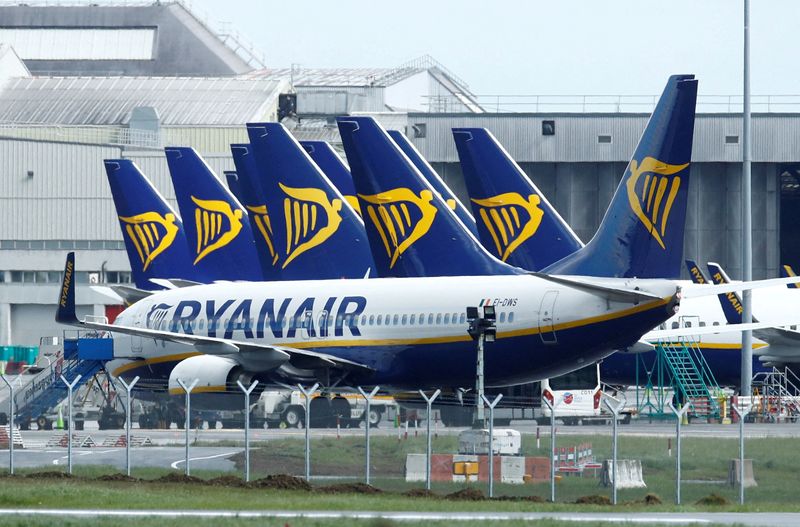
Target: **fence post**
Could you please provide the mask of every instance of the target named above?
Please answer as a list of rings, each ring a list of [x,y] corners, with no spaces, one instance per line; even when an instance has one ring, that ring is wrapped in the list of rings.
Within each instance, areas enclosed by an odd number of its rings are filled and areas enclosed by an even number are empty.
[[[240,380],[237,380],[237,384],[244,394],[244,431],[245,453],[245,482],[250,482],[250,456],[249,435],[250,419],[249,421],[250,396],[252,392],[258,384],[257,380],[253,381],[249,388],[247,388],[242,384]]]
[[[358,390],[365,399],[366,400],[365,421],[365,440],[366,456],[365,479],[366,484],[370,485],[370,418],[371,400],[379,390],[379,386],[375,386],[371,392],[367,394],[359,385]]]
[[[77,375],[73,381],[70,384],[62,374],[60,377],[63,383],[67,386],[68,392],[68,424],[67,439],[68,455],[67,453],[68,461],[68,473],[72,475],[72,437],[74,428],[72,400],[73,394],[73,389],[77,384],[81,378],[81,375]]]
[[[136,376],[130,384],[126,384],[124,380],[121,377],[117,379],[122,385],[126,391],[125,413],[126,417],[126,472],[127,476],[131,476],[131,460],[130,451],[131,429],[131,391],[140,378],[139,376]]]
[[[732,404],[730,408],[735,412],[739,419],[739,474],[740,482],[739,503],[743,505],[744,503],[744,484],[745,480],[744,459],[744,421],[746,417],[750,412],[750,407],[742,411],[736,404]]]
[[[556,445],[555,422],[555,405],[548,400],[547,397],[542,397],[542,401],[548,408],[550,412],[550,451],[549,455],[551,492],[550,493],[550,500],[553,504],[555,501],[555,464],[554,457]]]
[[[310,481],[310,407],[311,396],[319,387],[319,383],[315,383],[308,391],[300,384],[297,385],[299,389],[305,398],[305,477],[306,481]]]
[[[617,430],[619,413],[623,405],[621,402],[615,406],[612,406],[606,398],[603,402],[612,414],[612,468],[611,472],[612,476],[612,504],[617,505],[617,440]]]
[[[430,491],[431,485],[431,422],[432,404],[436,398],[440,395],[441,390],[437,389],[429,399],[423,390],[419,390],[419,392],[426,403],[427,410],[426,413],[427,426],[426,459],[426,489]]]
[[[180,377],[177,381],[185,392],[185,475],[190,476],[190,458],[189,454],[190,448],[190,439],[189,441],[191,417],[190,396],[191,391],[195,388],[199,381],[199,379],[195,379],[188,387]]]
[[[7,377],[4,375],[0,375],[0,377],[9,389],[9,414],[8,418],[9,452],[9,472],[12,476],[14,473],[14,442],[13,438],[15,418],[14,391],[12,383],[8,381]]]
[[[677,409],[673,406],[672,401],[668,401],[668,405],[677,418],[676,429],[676,504],[681,505],[681,427],[683,418],[691,404],[689,402],[685,403],[680,409]]]
[[[489,456],[488,460],[489,476],[489,497],[493,498],[494,465],[493,442],[493,434],[494,412],[495,407],[499,403],[503,396],[502,392],[495,397],[495,398],[491,403],[483,394],[482,397],[483,401],[489,409],[489,440],[488,444],[489,450],[488,454]]]

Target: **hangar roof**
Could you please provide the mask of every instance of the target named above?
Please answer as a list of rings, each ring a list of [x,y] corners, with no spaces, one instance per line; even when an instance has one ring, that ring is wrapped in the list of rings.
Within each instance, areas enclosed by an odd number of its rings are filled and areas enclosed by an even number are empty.
[[[246,122],[262,118],[266,110],[273,106],[279,94],[289,89],[286,79],[274,78],[267,79],[167,77],[35,77],[10,79],[0,89],[0,122],[26,124],[95,125],[122,125],[128,123],[132,109],[136,107],[152,107],[157,110],[162,125],[241,125]]]

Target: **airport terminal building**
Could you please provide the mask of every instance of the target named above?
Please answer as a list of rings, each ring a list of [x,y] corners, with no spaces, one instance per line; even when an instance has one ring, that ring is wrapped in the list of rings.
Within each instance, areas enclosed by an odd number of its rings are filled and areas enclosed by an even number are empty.
[[[178,1],[148,4],[62,6],[31,3],[0,7],[0,345],[37,345],[40,337],[62,333],[52,318],[66,252],[76,250],[78,283],[129,283],[129,267],[102,161],[111,158],[132,158],[165,197],[175,200],[162,147],[170,145],[195,147],[218,173],[233,168],[228,144],[247,141],[245,121],[281,121],[300,138],[339,142],[334,116],[362,112],[374,115],[388,128],[402,129],[463,201],[467,199],[450,128],[481,127],[489,128],[585,242],[593,236],[648,118],[654,99],[577,100],[571,105],[532,97],[521,104],[487,101],[471,92],[466,82],[430,57],[422,57],[393,68],[275,69],[237,34],[217,31]],[[741,276],[741,114],[741,100],[701,97],[696,122],[684,256],[723,264],[734,278]],[[753,121],[753,278],[775,277],[781,264],[800,265],[800,106],[790,98],[757,99]],[[114,300],[86,287],[78,289],[78,306],[83,313],[114,315]]]

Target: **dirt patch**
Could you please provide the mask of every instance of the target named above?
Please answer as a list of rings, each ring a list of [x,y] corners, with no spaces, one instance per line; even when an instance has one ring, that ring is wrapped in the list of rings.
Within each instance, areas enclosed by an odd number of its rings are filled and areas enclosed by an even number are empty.
[[[252,481],[247,485],[254,488],[267,489],[289,490],[298,491],[309,491],[313,488],[305,479],[283,474],[271,475],[264,478]]]
[[[478,489],[474,488],[465,488],[452,493],[445,496],[446,499],[453,500],[471,501],[475,501],[486,500],[486,497],[482,491]]]
[[[364,483],[343,483],[341,484],[337,484],[326,486],[318,487],[314,490],[321,493],[337,494],[344,493],[369,494],[378,494],[383,492],[382,490]]]
[[[431,491],[427,489],[422,489],[416,488],[418,489],[412,489],[404,492],[402,495],[407,497],[418,498],[435,498],[439,496]]]
[[[214,486],[223,487],[243,487],[247,484],[239,477],[231,475],[224,475],[214,478],[205,481],[206,484]]]
[[[133,483],[137,483],[142,481],[141,479],[129,476],[122,474],[106,474],[108,475],[103,475],[96,478],[97,481],[110,482],[118,482]]]
[[[696,502],[697,505],[708,506],[722,506],[729,505],[730,501],[726,498],[715,493],[714,493],[702,498]]]
[[[603,505],[611,505],[611,501],[609,497],[604,495],[591,495],[587,496],[583,496],[578,498],[575,503],[578,504]]]
[[[167,483],[190,484],[201,484],[205,483],[205,480],[194,476],[189,476],[182,474],[175,473],[171,473],[156,479],[150,480],[154,483]]]
[[[541,503],[545,503],[546,501],[543,497],[534,495],[529,496],[502,496],[494,498],[495,500],[500,501],[522,502]]]
[[[645,495],[642,501],[645,505],[661,505],[663,502],[657,494],[649,493]]]
[[[44,472],[36,472],[28,474],[24,477],[34,479],[70,479],[74,477],[68,473],[64,472],[50,471],[46,471]]]

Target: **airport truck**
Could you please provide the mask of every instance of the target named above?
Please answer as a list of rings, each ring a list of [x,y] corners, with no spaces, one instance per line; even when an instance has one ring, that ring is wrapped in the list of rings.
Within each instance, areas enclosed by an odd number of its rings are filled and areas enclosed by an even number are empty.
[[[349,393],[327,394],[318,392],[313,394],[310,404],[310,427],[344,427],[363,426],[368,422],[370,427],[375,427],[385,418],[393,419],[397,410],[397,404],[391,396],[377,395],[372,399],[369,415],[366,414],[366,400],[359,394]],[[251,412],[251,420],[255,418],[269,427],[298,427],[305,426],[305,398],[299,390],[268,390],[263,392],[257,403]]]

